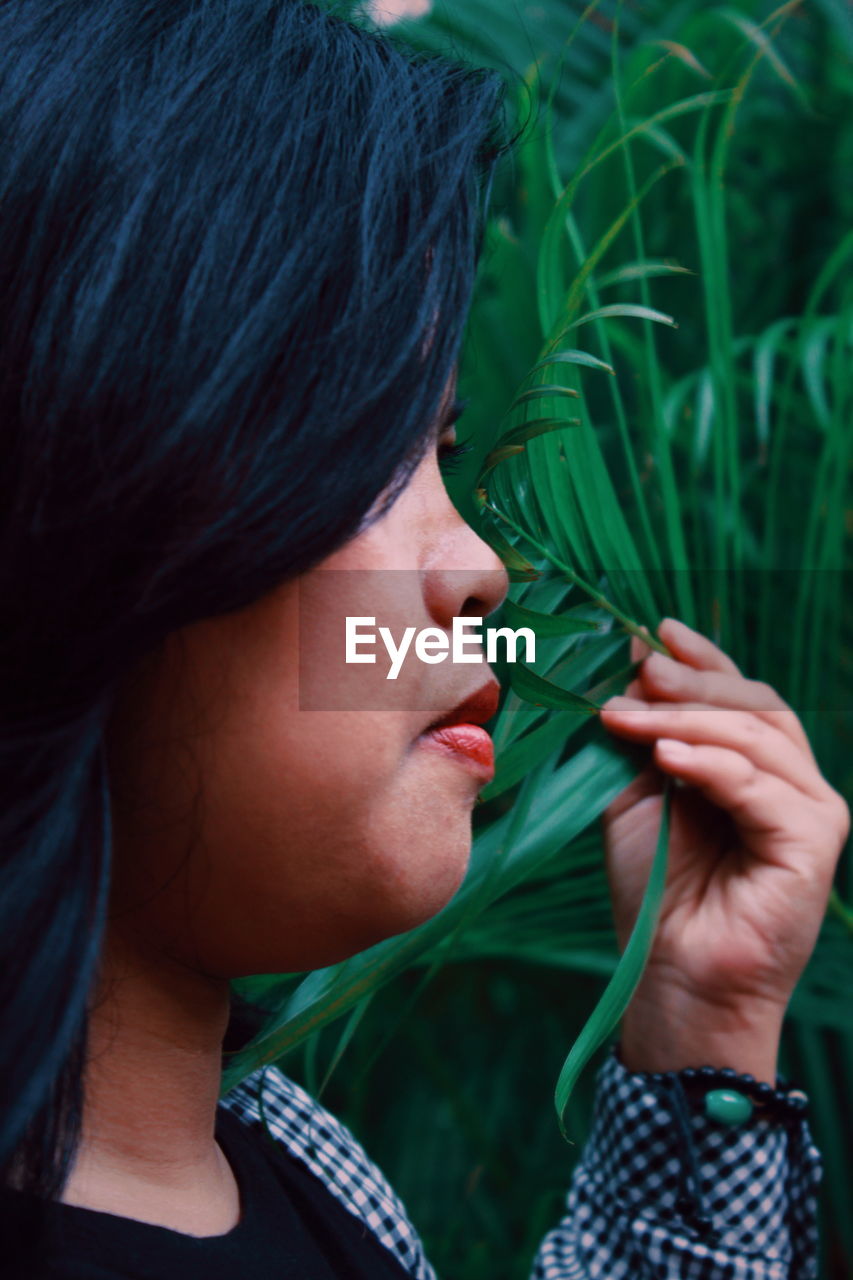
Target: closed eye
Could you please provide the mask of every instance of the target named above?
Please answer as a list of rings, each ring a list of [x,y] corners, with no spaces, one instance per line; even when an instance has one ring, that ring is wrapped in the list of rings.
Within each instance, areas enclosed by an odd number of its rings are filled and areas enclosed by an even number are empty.
[[[437,453],[439,466],[443,475],[451,474],[456,468],[461,458],[474,449],[470,438],[460,441],[455,440],[455,435],[448,440],[447,438],[456,422],[470,403],[467,399],[461,399],[457,397],[446,415],[442,424],[442,429],[438,442]]]
[[[470,439],[459,441],[440,443],[438,450],[438,458],[439,466],[443,475],[451,474],[457,468],[461,458],[472,451],[474,447]]]

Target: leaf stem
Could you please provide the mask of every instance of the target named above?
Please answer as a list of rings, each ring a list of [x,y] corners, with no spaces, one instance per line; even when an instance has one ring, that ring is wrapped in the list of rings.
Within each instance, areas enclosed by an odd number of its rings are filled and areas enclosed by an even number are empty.
[[[534,547],[574,584],[582,590],[601,608],[615,618],[628,633],[638,637],[651,648],[667,656],[671,656],[667,647],[644,627],[637,623],[622,611],[593,586],[587,582],[522,527],[486,500],[482,507],[489,510]]]

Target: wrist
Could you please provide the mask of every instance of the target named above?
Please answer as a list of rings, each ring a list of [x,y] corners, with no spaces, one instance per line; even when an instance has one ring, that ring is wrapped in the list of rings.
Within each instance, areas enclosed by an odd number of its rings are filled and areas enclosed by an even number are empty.
[[[726,1008],[679,993],[657,998],[646,997],[632,1002],[623,1018],[620,1040],[620,1059],[627,1070],[634,1072],[666,1072],[707,1065],[731,1068],[740,1074],[750,1074],[757,1080],[775,1085],[784,1010],[774,1007]]]

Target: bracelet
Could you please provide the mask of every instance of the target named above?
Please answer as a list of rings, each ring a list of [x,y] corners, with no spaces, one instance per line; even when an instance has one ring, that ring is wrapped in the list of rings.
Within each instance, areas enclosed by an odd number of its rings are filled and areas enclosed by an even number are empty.
[[[658,1086],[677,1075],[683,1087],[691,1091],[704,1088],[704,1112],[707,1118],[723,1125],[732,1126],[747,1122],[755,1112],[767,1119],[784,1123],[798,1120],[804,1116],[809,1106],[809,1098],[803,1090],[777,1075],[776,1088],[765,1081],[757,1081],[750,1073],[738,1073],[733,1068],[705,1066],[683,1068],[678,1071],[648,1073],[651,1084]]]

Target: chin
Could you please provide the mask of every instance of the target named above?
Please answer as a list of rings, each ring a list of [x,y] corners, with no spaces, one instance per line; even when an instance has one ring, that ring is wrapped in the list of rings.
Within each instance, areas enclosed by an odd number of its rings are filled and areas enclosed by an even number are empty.
[[[463,831],[454,839],[448,839],[449,834],[445,829],[440,858],[434,844],[422,852],[385,882],[382,906],[386,936],[406,932],[433,918],[451,901],[464,881],[470,860],[471,842],[470,822],[466,817]]]
[[[329,884],[327,900],[315,900],[306,914],[297,909],[291,928],[284,926],[292,904],[281,903],[281,925],[256,928],[250,956],[245,949],[250,941],[243,935],[236,941],[241,951],[238,965],[227,972],[232,977],[263,973],[308,971],[337,964],[390,938],[405,934],[435,917],[452,899],[465,879],[470,859],[471,831],[469,814],[444,810],[440,818],[410,824],[408,833],[384,831],[382,841],[362,842],[357,872],[344,883]]]

